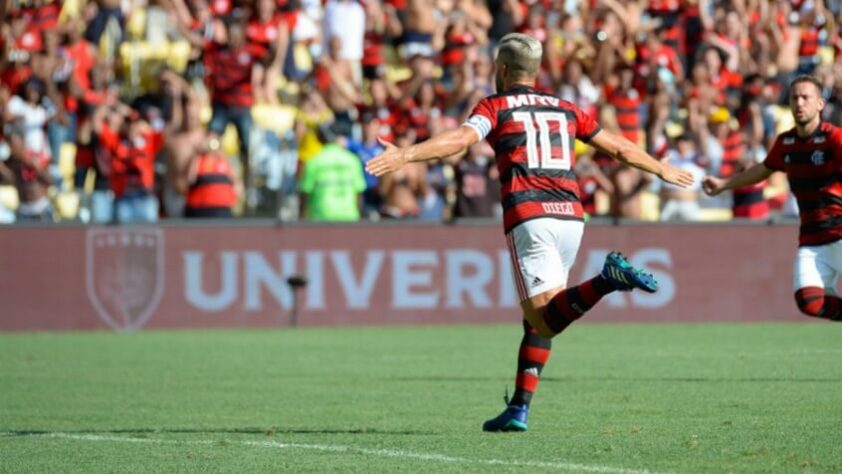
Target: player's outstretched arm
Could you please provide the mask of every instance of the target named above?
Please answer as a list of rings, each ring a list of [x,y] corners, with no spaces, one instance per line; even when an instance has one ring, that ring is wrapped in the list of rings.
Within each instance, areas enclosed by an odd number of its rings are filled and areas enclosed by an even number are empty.
[[[464,125],[457,128],[443,132],[423,142],[407,147],[397,147],[391,143],[379,138],[378,141],[386,148],[381,154],[369,161],[366,165],[366,171],[376,176],[396,171],[405,164],[411,162],[441,159],[463,152],[479,141],[479,136],[474,128]]]
[[[679,169],[669,164],[669,157],[659,161],[648,154],[637,145],[621,136],[602,130],[592,137],[589,143],[602,152],[628,165],[658,176],[663,181],[682,187],[686,187],[693,184],[694,180],[691,173]]]
[[[714,196],[726,190],[737,189],[760,182],[766,179],[776,171],[771,169],[763,163],[758,163],[727,179],[724,179],[711,176],[706,176],[702,182],[702,186],[705,192],[709,195]]]

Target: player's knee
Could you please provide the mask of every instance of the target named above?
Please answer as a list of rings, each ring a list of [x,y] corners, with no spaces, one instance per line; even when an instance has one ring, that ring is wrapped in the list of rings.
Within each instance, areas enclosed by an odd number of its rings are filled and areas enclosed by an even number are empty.
[[[544,324],[539,327],[535,328],[536,333],[540,336],[548,339],[552,339],[553,337],[557,335],[557,333],[556,333],[549,328],[546,324]]]
[[[824,303],[825,295],[824,289],[817,287],[806,287],[797,290],[795,294],[796,303],[800,311],[806,315],[815,317],[820,315]]]
[[[544,338],[553,338],[556,334],[546,323],[543,318],[543,312],[544,308],[536,308],[534,309],[524,311],[524,317],[535,333]]]

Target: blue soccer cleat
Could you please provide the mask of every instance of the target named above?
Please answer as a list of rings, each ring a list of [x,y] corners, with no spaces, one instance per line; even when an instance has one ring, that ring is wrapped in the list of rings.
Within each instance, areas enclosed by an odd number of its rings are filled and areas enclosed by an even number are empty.
[[[522,432],[527,430],[527,421],[529,410],[527,406],[523,405],[508,405],[506,409],[498,416],[483,423],[482,430],[488,432]]]
[[[658,282],[651,274],[639,269],[634,268],[622,254],[618,252],[610,252],[606,258],[601,275],[606,279],[614,284],[619,291],[630,291],[636,288],[649,293],[655,293],[658,289]]]

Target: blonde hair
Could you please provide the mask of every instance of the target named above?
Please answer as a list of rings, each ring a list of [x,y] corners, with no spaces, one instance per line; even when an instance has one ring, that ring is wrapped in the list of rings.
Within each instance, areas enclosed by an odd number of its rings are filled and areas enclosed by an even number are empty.
[[[542,46],[540,42],[531,36],[519,33],[511,33],[504,36],[498,44],[497,59],[502,64],[507,65],[510,71],[513,76],[524,76],[533,77],[537,76],[540,68],[542,55]]]

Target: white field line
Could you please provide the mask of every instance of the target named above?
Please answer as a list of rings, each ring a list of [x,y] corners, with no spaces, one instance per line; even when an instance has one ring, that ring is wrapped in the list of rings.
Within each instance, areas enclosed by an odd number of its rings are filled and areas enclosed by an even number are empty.
[[[342,445],[287,443],[267,441],[236,440],[186,440],[139,438],[78,433],[58,432],[28,435],[34,437],[56,438],[90,442],[104,442],[146,444],[218,445],[237,445],[269,449],[296,449],[367,455],[372,456],[411,459],[449,463],[519,467],[534,467],[556,469],[575,472],[585,472],[607,474],[656,474],[646,469],[629,469],[610,466],[553,461],[527,461],[492,459],[476,459],[432,453],[423,453],[386,449],[373,449]],[[17,436],[12,432],[0,432],[0,437]]]

